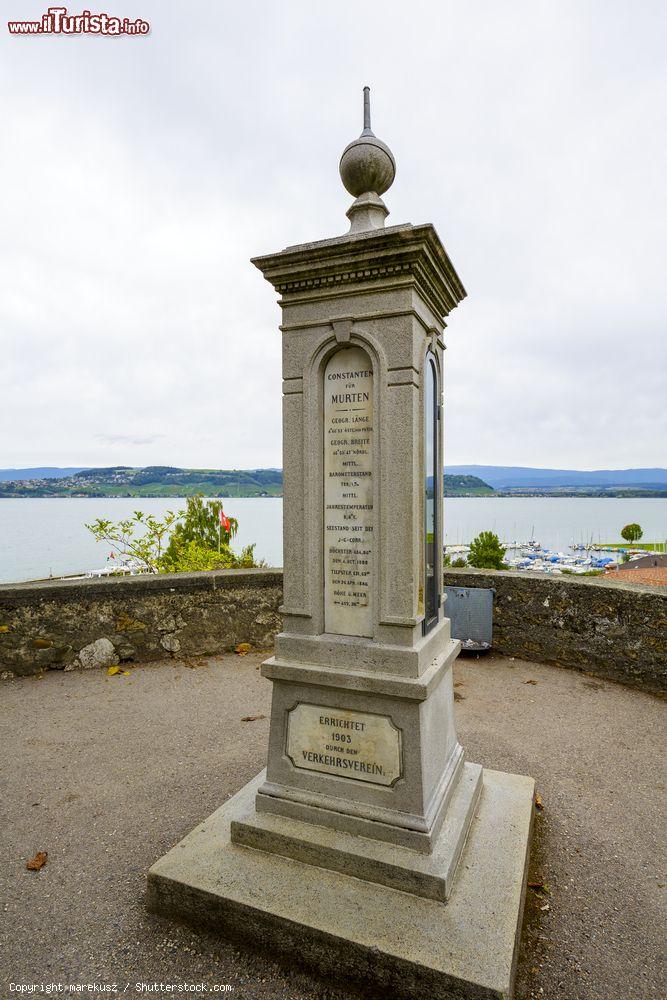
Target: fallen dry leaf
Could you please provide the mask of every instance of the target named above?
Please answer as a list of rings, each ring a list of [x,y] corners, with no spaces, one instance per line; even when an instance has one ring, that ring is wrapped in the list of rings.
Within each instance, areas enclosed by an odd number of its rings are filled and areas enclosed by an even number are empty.
[[[243,656],[247,654],[251,649],[250,643],[240,643],[235,647],[235,651],[238,655]]]
[[[456,688],[460,687],[464,685],[464,682],[460,681],[454,683],[453,687]]]
[[[454,691],[454,700],[456,701],[460,701],[465,700],[465,696],[463,695],[458,691]]]
[[[550,892],[548,885],[541,879],[533,881],[530,881],[527,883],[528,887],[537,893],[541,895],[549,895]]]
[[[46,863],[48,858],[48,852],[37,852],[33,858],[27,861],[26,865],[26,869],[34,871],[40,871]]]
[[[535,685],[538,683],[536,680],[532,679],[526,679],[528,680],[524,681],[524,684]]]
[[[267,717],[261,713],[256,715],[251,715],[240,718],[242,722],[250,722],[264,719]]]
[[[540,795],[536,791],[534,800],[535,808],[541,812],[544,808],[542,800]]]

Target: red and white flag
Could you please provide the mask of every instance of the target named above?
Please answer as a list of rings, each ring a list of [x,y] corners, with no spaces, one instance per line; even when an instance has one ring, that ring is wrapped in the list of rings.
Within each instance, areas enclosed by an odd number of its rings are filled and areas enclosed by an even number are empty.
[[[222,528],[225,532],[229,533],[231,525],[229,520],[222,509],[220,511],[220,524]]]

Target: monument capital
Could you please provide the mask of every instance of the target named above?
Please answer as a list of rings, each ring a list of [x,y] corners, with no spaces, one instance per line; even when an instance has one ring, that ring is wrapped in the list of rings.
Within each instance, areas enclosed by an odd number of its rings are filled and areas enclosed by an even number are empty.
[[[351,288],[380,290],[395,287],[397,283],[414,287],[429,305],[436,320],[441,321],[466,297],[466,291],[433,225],[427,224],[418,225],[404,224],[382,229],[356,233],[289,247],[276,253],[253,258],[252,262],[282,297],[284,305],[288,305],[297,298],[318,295],[325,289],[334,295],[343,294]]]

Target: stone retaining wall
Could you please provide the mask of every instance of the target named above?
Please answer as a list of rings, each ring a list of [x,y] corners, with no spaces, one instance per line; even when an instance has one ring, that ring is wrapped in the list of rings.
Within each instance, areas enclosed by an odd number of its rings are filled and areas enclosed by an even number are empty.
[[[493,647],[500,653],[579,669],[649,691],[659,692],[667,690],[667,589],[604,579],[466,569],[445,571],[445,586],[494,588]]]
[[[172,654],[183,657],[218,654],[246,641],[257,648],[270,647],[281,626],[282,572],[278,570],[225,570],[213,572],[0,586],[0,674],[30,675],[45,669],[71,669],[159,659]],[[493,647],[500,653],[577,668],[650,691],[664,691],[667,687],[667,589],[601,579],[463,569],[445,571],[445,585],[481,587],[495,589]]]
[[[176,654],[181,657],[217,654],[245,641],[259,648],[271,646],[282,624],[278,609],[282,599],[282,571],[257,569],[120,578],[0,586],[0,674],[29,675],[45,669],[67,669],[108,666],[124,661],[148,661]]]

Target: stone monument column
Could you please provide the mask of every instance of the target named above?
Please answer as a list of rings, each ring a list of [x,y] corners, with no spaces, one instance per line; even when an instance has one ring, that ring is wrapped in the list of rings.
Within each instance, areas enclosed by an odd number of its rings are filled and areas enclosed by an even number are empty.
[[[152,908],[212,924],[234,937],[253,938],[318,967],[382,984],[397,974],[411,996],[510,996],[522,909],[534,790],[532,779],[490,771],[466,760],[455,728],[452,669],[461,644],[452,639],[442,595],[443,507],[442,404],[444,320],[467,294],[432,224],[385,226],[388,211],[381,197],[393,183],[397,168],[391,151],[371,130],[369,92],[364,88],[364,131],[343,151],[339,173],[353,200],[348,234],[286,249],[252,261],[279,294],[283,348],[284,628],[261,672],[273,685],[267,769],[150,870],[149,897]]]
[[[343,152],[339,172],[348,191],[356,198],[348,212],[349,235],[289,249],[253,261],[281,296],[283,353],[284,579],[284,629],[262,671],[274,684],[267,777],[256,797],[257,814],[280,815],[429,853],[462,778],[459,840],[464,841],[481,785],[481,767],[466,764],[456,735],[453,708],[452,665],[458,652],[442,603],[442,487],[442,418],[443,320],[466,293],[432,225],[385,227],[386,208],[381,198],[395,177],[392,152],[372,133],[367,89],[363,133]]]

